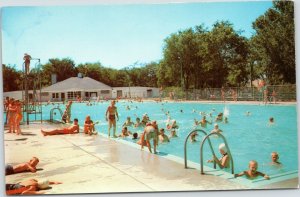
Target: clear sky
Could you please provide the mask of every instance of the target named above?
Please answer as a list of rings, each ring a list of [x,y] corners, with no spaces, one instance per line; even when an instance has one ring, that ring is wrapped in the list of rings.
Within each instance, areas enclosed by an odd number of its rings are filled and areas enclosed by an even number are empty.
[[[87,62],[101,62],[103,66],[120,69],[132,65],[136,62],[143,63],[148,63],[152,61],[157,61],[161,59],[165,39],[172,33],[191,27],[198,25],[203,24],[210,29],[216,21],[227,20],[233,24],[235,30],[243,30],[242,36],[249,37],[255,33],[252,27],[252,23],[259,16],[272,6],[272,2],[268,1],[256,1],[252,2],[227,2],[159,4],[106,5],[88,6],[72,6],[8,7],[3,8],[2,13],[2,63],[7,64],[16,65],[17,70],[22,68],[24,53],[29,53],[32,57],[41,59],[41,63],[46,63],[51,58],[70,58],[75,61],[76,65]]]

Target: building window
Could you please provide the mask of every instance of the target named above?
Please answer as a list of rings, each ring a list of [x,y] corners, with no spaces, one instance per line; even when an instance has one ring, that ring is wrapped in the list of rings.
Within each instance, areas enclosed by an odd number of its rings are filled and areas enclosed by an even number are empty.
[[[43,92],[42,91],[41,96],[49,96],[49,93],[47,92]]]
[[[75,92],[68,92],[67,95],[68,99],[73,99],[77,98],[77,96],[81,97],[81,92],[79,91]]]
[[[100,93],[103,94],[109,94],[110,92],[110,90],[101,90]]]
[[[52,93],[52,97],[53,99],[58,98],[59,98],[59,93]]]
[[[73,99],[74,97],[74,92],[68,92],[67,95],[68,99]]]

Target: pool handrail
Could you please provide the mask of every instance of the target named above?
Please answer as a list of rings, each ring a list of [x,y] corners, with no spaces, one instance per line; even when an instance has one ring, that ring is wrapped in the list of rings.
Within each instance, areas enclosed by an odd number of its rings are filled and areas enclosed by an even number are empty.
[[[50,122],[53,122],[53,113],[56,108],[60,113],[62,117],[63,115],[63,114],[62,110],[58,107],[55,107],[51,109],[50,112]]]
[[[184,159],[185,169],[187,169],[187,142],[191,134],[195,132],[202,132],[206,137],[207,135],[207,134],[204,130],[200,129],[196,129],[192,131],[188,134],[188,135],[185,140],[184,149]],[[213,156],[215,156],[214,150],[213,150],[211,142],[209,138],[208,139],[209,143],[212,153]],[[216,169],[216,163],[214,160],[214,169]]]
[[[234,164],[232,156],[227,142],[224,136],[221,134],[217,132],[213,132],[209,134],[205,136],[205,137],[202,141],[200,148],[200,164],[201,174],[204,174],[203,165],[203,147],[204,143],[206,140],[207,138],[208,140],[211,135],[217,135],[217,136],[222,138],[224,142],[225,146],[227,149],[227,154],[229,155],[231,164],[230,167],[231,165],[231,171],[233,175],[234,173]],[[209,141],[210,143],[210,140]]]

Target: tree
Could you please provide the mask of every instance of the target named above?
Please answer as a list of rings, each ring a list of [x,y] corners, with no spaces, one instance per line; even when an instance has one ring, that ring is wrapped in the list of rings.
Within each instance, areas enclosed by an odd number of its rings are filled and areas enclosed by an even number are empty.
[[[102,63],[96,62],[98,63],[91,63],[79,64],[77,67],[78,72],[83,74],[85,78],[86,77],[89,77],[98,81],[101,81],[102,76],[101,69],[103,68],[101,64]]]
[[[260,75],[265,77],[271,84],[290,83],[296,83],[295,60],[295,40],[294,35],[295,31],[294,26],[294,1],[273,1],[273,7],[268,10],[265,14],[256,19],[257,20],[253,23],[253,27],[256,31],[256,33],[251,40],[251,44],[253,49],[257,50],[253,52],[257,55],[253,55],[252,60],[253,62],[257,62],[258,65],[262,67]]]
[[[15,66],[8,65],[2,64],[3,80],[3,91],[5,92],[21,90],[22,89],[21,72],[16,70]]]
[[[223,21],[215,23],[212,30],[208,34],[207,52],[207,56],[204,64],[207,71],[207,77],[209,81],[209,86],[214,87],[220,87],[226,84],[230,86],[238,86],[247,82],[247,68],[246,70],[247,62],[248,48],[246,39],[238,34],[233,28],[232,24]]]
[[[67,58],[61,59],[62,60],[55,58],[57,59],[49,59],[49,61],[47,64],[43,65],[42,66],[42,84],[48,86],[46,85],[51,85],[51,76],[52,74],[56,74],[57,76],[57,82],[58,82],[62,81],[71,77],[75,77],[77,75],[77,71],[75,67],[75,63],[71,59]]]

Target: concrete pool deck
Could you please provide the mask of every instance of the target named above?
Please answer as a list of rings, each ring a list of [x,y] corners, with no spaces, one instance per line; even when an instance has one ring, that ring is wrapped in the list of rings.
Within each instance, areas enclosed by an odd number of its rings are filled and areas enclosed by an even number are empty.
[[[41,128],[46,129],[52,129],[62,125],[46,123],[45,121],[43,124],[37,123],[22,126],[23,135],[18,136],[14,134],[4,133],[5,163],[16,164],[27,161],[33,156],[39,157],[40,161],[37,167],[41,169],[35,173],[23,173],[11,175],[5,177],[6,183],[15,183],[32,178],[41,179],[46,179],[64,182],[60,185],[54,185],[51,189],[46,190],[46,194],[96,193],[140,192],[175,191],[193,191],[216,190],[240,190],[252,188],[214,175],[201,175],[198,169],[184,169],[184,165],[157,155],[151,154],[146,150],[142,151],[141,150],[109,138],[99,135],[88,136],[83,134],[47,136],[45,137],[40,133]],[[298,186],[298,179],[292,179],[284,182],[264,186],[257,189],[274,188],[294,188]]]

